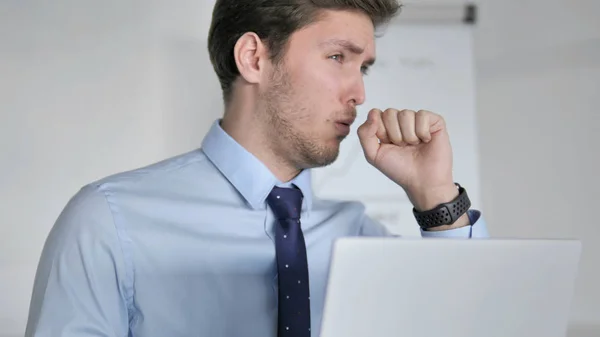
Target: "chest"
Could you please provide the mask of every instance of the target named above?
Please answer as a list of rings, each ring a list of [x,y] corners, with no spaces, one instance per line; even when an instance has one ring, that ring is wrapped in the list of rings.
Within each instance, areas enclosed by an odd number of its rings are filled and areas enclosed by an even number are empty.
[[[138,322],[138,329],[158,331],[170,327],[162,333],[174,336],[204,329],[207,335],[248,335],[247,332],[235,330],[242,326],[253,326],[252,331],[262,332],[261,336],[269,336],[276,328],[278,293],[276,255],[274,236],[277,221],[269,211],[241,211],[237,208],[223,209],[212,207],[210,212],[204,212],[200,209],[189,214],[166,218],[148,217],[146,222],[133,222],[129,228],[135,287],[135,303],[145,322]],[[338,219],[335,214],[327,216],[316,213],[302,219],[302,226],[307,248],[311,299],[311,313],[316,329],[323,309],[332,245],[337,238],[356,234],[357,230],[353,222]]]

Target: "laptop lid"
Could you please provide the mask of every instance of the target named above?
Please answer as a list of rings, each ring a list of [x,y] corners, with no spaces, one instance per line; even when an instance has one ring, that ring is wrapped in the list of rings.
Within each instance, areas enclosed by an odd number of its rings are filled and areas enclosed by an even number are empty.
[[[421,337],[529,337],[533,336],[566,337],[572,296],[581,250],[581,243],[575,240],[439,239],[357,238],[342,238],[335,242],[320,337],[390,337],[394,336]]]

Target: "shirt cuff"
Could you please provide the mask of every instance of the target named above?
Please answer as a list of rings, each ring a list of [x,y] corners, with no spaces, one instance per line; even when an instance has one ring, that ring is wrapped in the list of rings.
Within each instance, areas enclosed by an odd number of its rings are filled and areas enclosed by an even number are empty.
[[[421,228],[421,233],[422,237],[447,238],[488,238],[489,234],[487,228],[484,218],[481,216],[481,212],[477,210],[469,210],[468,213],[469,220],[472,225],[467,226],[455,229],[448,230],[442,231],[426,231]]]

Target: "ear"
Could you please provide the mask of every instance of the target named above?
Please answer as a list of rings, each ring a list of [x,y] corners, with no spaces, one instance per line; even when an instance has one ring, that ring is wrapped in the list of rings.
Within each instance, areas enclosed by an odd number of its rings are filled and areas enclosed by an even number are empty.
[[[259,36],[254,33],[248,32],[241,36],[236,43],[234,47],[234,55],[235,61],[241,76],[243,78],[250,83],[259,83],[261,76],[261,72],[264,72],[265,65],[265,61],[268,60],[267,50]]]

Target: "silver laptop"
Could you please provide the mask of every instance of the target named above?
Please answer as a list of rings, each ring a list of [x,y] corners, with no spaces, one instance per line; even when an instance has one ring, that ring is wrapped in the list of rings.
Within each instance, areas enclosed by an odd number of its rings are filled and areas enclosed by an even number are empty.
[[[575,240],[430,239],[364,238],[343,238],[335,242],[320,337],[529,337],[564,337],[567,333],[570,307],[581,251],[581,243]]]

